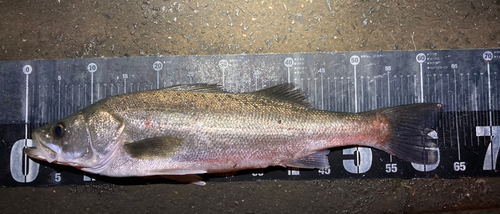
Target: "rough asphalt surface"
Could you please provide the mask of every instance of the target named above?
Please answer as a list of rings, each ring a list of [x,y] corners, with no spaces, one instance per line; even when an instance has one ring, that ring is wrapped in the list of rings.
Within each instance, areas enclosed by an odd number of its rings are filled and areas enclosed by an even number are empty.
[[[197,1],[129,1],[125,0],[107,1],[74,1],[62,0],[40,1],[10,1],[0,0],[0,61],[19,60],[105,57],[240,54],[353,51],[452,49],[498,48],[500,44],[500,1],[464,1],[342,0],[275,0],[253,1],[249,0]],[[355,212],[374,213],[415,213],[430,212],[488,213],[500,211],[500,178],[478,178],[436,179],[362,179],[303,181],[276,181],[209,183],[205,186],[166,184],[120,186],[111,184],[103,185],[44,187],[0,188],[0,213],[289,213],[351,213]]]

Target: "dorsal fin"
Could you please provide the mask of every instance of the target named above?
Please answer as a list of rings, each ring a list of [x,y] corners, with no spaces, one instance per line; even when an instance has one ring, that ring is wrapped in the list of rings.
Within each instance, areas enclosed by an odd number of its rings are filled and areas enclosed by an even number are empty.
[[[310,108],[314,107],[313,104],[308,101],[304,101],[308,98],[307,97],[297,86],[291,83],[283,83],[285,84],[280,84],[269,88],[257,91],[251,93],[262,96],[270,97],[287,101],[300,104],[306,107]]]
[[[206,92],[210,92],[225,93],[222,88],[222,87],[216,84],[205,84],[201,83],[199,84],[177,85],[164,88],[161,90],[176,91],[187,91]]]

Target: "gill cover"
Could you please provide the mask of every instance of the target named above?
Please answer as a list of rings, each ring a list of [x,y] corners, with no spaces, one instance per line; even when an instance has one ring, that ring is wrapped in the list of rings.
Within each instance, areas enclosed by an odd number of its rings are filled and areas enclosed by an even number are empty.
[[[86,118],[87,127],[86,132],[91,154],[90,158],[86,159],[82,169],[89,172],[96,173],[101,171],[107,167],[114,155],[113,155],[122,145],[125,139],[124,131],[125,127],[125,124],[121,118],[115,114],[108,111],[99,110],[95,111]]]

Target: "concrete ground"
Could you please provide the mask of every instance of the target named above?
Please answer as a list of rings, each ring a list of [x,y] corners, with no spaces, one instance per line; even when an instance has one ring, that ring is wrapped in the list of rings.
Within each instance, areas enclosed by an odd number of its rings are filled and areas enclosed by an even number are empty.
[[[1,0],[0,5],[0,57],[1,61],[45,59],[143,56],[202,55],[314,52],[494,48],[500,47],[500,1],[438,1],[418,0],[414,1],[392,0],[321,0],[276,0],[170,1],[166,0],[138,1],[119,0],[101,1],[74,1],[62,0],[40,1],[17,1]],[[119,186],[114,184],[79,186],[0,188],[0,213],[242,213],[351,213],[355,212],[374,213],[438,213],[442,212],[461,213],[487,213],[500,211],[500,178],[436,179],[362,179],[303,181],[276,181],[209,183],[205,186],[164,184]]]

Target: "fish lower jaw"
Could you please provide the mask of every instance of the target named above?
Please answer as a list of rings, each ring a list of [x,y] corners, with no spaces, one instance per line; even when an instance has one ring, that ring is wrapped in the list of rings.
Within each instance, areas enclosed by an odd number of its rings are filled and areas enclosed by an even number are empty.
[[[49,162],[44,156],[40,150],[41,149],[39,149],[35,147],[26,147],[24,150],[25,154],[27,154],[30,158],[34,158],[35,159]]]
[[[56,162],[59,156],[59,153],[55,151],[56,147],[59,148],[58,146],[54,145],[50,146],[41,138],[39,133],[34,133],[33,136],[33,142],[34,146],[25,148],[25,153],[29,156],[33,158],[49,162],[50,163]]]
[[[94,174],[104,175],[103,174],[101,170],[96,170],[95,168],[79,167],[75,167],[78,168],[83,171],[86,172]]]

